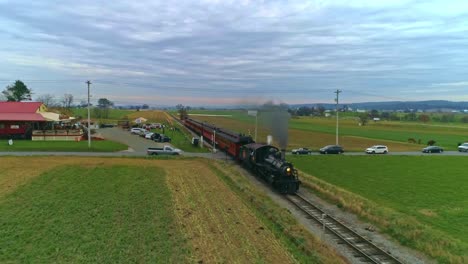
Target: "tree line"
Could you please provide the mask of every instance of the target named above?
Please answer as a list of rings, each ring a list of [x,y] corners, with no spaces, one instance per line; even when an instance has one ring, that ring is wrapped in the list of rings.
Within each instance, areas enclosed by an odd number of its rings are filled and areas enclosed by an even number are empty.
[[[0,98],[0,101],[16,102],[27,101],[25,100],[31,101],[33,92],[23,81],[17,80],[12,85],[7,85],[4,91],[2,91],[2,98]],[[49,108],[51,109],[55,109],[59,111],[63,111],[61,108],[68,110],[72,107],[87,107],[88,105],[87,101],[83,100],[77,105],[73,105],[74,99],[72,94],[66,93],[57,101],[54,95],[48,94],[44,94],[37,97],[35,101],[41,102]],[[113,107],[114,103],[106,98],[99,98],[96,106],[93,111],[95,117],[100,118],[109,118],[109,109]],[[70,111],[64,111],[69,114]]]

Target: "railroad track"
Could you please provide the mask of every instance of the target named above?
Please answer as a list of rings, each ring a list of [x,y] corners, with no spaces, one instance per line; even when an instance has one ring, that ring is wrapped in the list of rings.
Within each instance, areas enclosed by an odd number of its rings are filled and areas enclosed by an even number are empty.
[[[365,262],[376,263],[386,263],[384,264],[397,263],[401,264],[404,263],[393,256],[370,241],[366,239],[333,217],[328,215],[322,210],[310,202],[300,194],[294,195],[287,195],[286,198],[297,207],[313,219],[320,223],[324,228],[336,236],[339,240],[343,242],[353,249],[355,253],[354,256],[361,259]]]

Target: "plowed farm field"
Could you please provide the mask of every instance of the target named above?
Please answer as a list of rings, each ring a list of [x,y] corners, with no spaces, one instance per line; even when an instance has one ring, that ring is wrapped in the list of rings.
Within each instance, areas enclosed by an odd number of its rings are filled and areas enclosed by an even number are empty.
[[[123,158],[49,157],[1,157],[0,162],[0,252],[0,262],[136,262],[159,263],[280,263],[317,262],[313,260],[304,261],[304,256],[299,256],[285,243],[286,239],[272,230],[269,223],[258,217],[257,213],[213,171],[212,161],[201,159],[186,159],[166,160]],[[320,250],[326,249],[328,263],[333,263],[333,257],[325,246],[310,247],[320,257]],[[337,255],[336,260],[343,261]]]

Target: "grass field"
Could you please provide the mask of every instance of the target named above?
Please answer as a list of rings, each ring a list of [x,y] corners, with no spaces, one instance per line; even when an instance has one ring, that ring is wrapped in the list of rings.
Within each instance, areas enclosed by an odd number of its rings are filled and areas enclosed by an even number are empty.
[[[184,261],[188,254],[185,244],[177,230],[172,207],[170,190],[164,185],[165,175],[163,170],[155,168],[142,170],[135,166],[87,167],[74,165],[58,167],[48,171],[30,183],[19,188],[12,194],[1,198],[0,203],[0,262],[24,262],[109,263],[140,262],[163,263]]]
[[[8,145],[8,140],[0,140],[0,151],[57,151],[80,152],[85,152],[89,151],[94,152],[114,152],[128,149],[128,146],[121,143],[107,140],[101,141],[92,141],[91,148],[88,148],[88,141],[81,141],[77,142],[73,141],[42,141],[20,140],[14,140],[13,145]]]
[[[118,120],[122,120],[127,116],[132,114],[138,111],[134,110],[130,110],[114,109],[110,109],[108,119],[107,117],[106,121]],[[87,118],[87,108],[73,108],[71,109],[75,117],[81,116],[83,118]],[[94,113],[93,109],[90,109],[90,115],[92,119],[97,119],[94,114]]]
[[[428,124],[417,122],[392,122],[388,121],[374,122],[370,122],[364,126],[360,126],[355,118],[345,117],[340,119],[339,139],[340,144],[344,146],[347,151],[362,151],[370,145],[379,144],[384,144],[388,146],[391,151],[413,151],[420,150],[426,145],[429,140],[435,140],[437,145],[443,146],[446,150],[456,150],[458,143],[460,143],[468,141],[468,126],[460,124],[456,125],[439,123],[435,124]],[[328,118],[306,117],[290,118],[289,131],[289,149],[305,146],[316,150],[326,145],[335,143],[336,121],[333,117]],[[215,123],[222,127],[234,130],[242,133],[254,135],[255,127],[255,117],[248,116],[246,111],[233,110],[231,111],[204,111],[198,110],[190,112],[193,118],[207,122]],[[268,129],[263,126],[260,114],[258,129],[258,141],[265,141],[266,135],[271,134]],[[230,117],[214,116],[203,116],[203,114],[214,115],[218,114],[223,115],[231,115]],[[410,138],[414,139],[417,144],[407,142]]]
[[[274,203],[252,206],[247,201],[263,201],[252,192],[245,193],[233,192],[231,184],[225,184],[230,174],[221,173],[216,167],[223,166],[222,170],[233,170],[231,165],[215,165],[213,161],[198,159],[159,160],[136,158],[125,158],[45,157],[1,157],[0,168],[0,249],[0,263],[34,262],[99,263],[221,263],[334,263],[343,263],[340,257],[309,234],[302,233],[298,225],[286,210],[278,208]],[[255,208],[260,208],[275,217],[271,218],[258,213]],[[296,235],[298,243],[291,245],[292,234]],[[253,188],[248,181],[243,183],[242,188]],[[274,226],[287,226],[286,230],[279,230]]]
[[[468,185],[466,170],[467,157],[418,156],[304,156],[287,158],[301,170],[308,174],[353,193],[362,198],[357,199],[346,197],[346,192],[336,192],[316,187],[320,184],[307,175],[302,175],[303,181],[311,183],[315,191],[320,191],[338,204],[347,208],[371,220],[386,232],[392,235],[401,242],[423,251],[443,262],[461,263],[468,260]],[[366,205],[368,200],[373,205]]]

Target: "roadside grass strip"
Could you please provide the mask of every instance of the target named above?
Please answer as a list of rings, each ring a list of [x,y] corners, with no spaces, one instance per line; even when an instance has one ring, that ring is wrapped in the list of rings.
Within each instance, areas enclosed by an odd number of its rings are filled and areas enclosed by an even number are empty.
[[[273,234],[285,249],[286,248],[299,263],[327,263],[334,264],[346,262],[336,251],[323,243],[303,227],[291,214],[288,210],[280,207],[259,188],[246,178],[249,177],[241,172],[237,166],[233,166],[223,162],[217,162],[208,164],[217,175],[243,202],[261,221]],[[270,263],[283,263],[276,260]],[[260,230],[256,231],[265,232]]]
[[[189,252],[175,222],[173,211],[171,193],[165,183],[165,170],[152,166],[141,166],[105,165],[106,159],[100,159],[100,163],[95,164],[59,166],[46,172],[0,197],[0,263],[134,263],[186,263]]]
[[[304,186],[341,207],[354,213],[375,225],[382,231],[390,235],[402,244],[421,251],[441,263],[468,263],[468,184],[465,165],[467,161],[467,157],[421,156],[323,156],[305,157],[289,157],[289,160],[302,171],[300,175]]]
[[[128,146],[124,144],[117,142],[108,140],[98,141],[92,141],[91,148],[88,148],[88,141],[86,140],[81,141],[77,142],[73,141],[42,141],[20,140],[14,140],[12,146],[8,145],[7,140],[0,140],[0,151],[9,151],[13,152],[18,151],[47,151],[51,152],[55,151],[62,152],[114,152],[118,151],[127,150]]]

